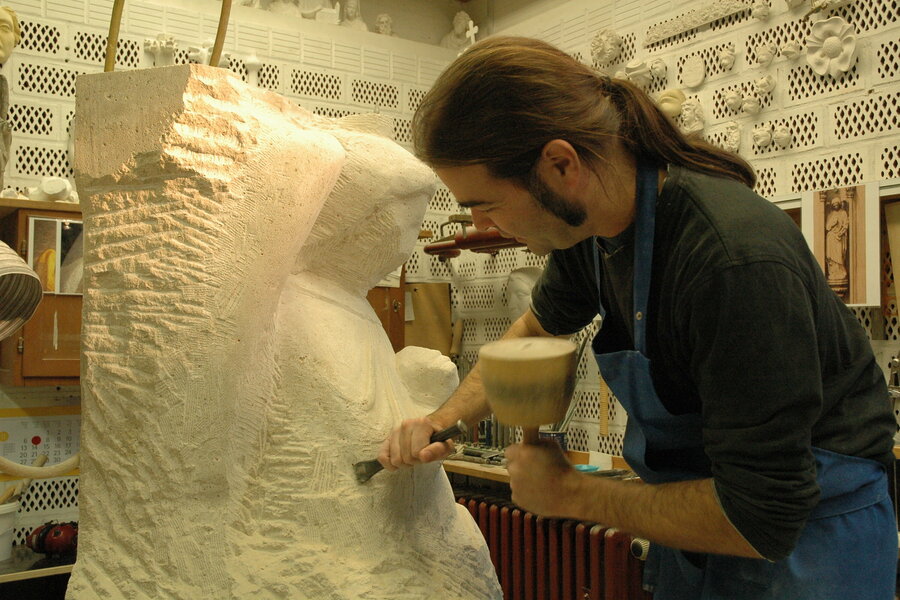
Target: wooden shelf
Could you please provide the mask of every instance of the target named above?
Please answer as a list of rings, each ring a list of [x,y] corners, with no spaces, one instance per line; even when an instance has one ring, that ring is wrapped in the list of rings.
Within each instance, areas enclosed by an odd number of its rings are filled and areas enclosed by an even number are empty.
[[[21,545],[13,546],[11,559],[0,561],[0,584],[17,581],[70,573],[74,563],[74,557],[52,559],[40,554],[32,552],[28,547]]]
[[[13,199],[7,198],[0,198],[0,219],[19,209],[34,209],[77,213],[81,214],[81,209],[80,204],[65,202],[54,202],[38,201],[20,198]]]
[[[494,465],[488,465],[464,461],[447,459],[443,464],[446,472],[506,483],[509,483],[509,476],[505,467]],[[568,451],[567,456],[572,464],[587,464],[589,456],[587,452]],[[612,456],[612,469],[629,469],[627,464],[622,457]]]

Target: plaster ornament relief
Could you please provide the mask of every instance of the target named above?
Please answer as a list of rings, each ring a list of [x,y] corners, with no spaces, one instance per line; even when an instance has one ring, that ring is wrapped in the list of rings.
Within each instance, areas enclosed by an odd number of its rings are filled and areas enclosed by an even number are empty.
[[[733,66],[736,58],[735,51],[735,47],[733,43],[730,43],[719,50],[717,58],[720,68],[724,71],[730,70]]]
[[[727,91],[724,98],[724,102],[727,108],[735,112],[741,110],[743,102],[743,95],[740,88],[734,88]]]
[[[686,98],[685,94],[679,89],[669,89],[660,93],[657,103],[662,112],[672,120],[681,115],[682,111],[682,106]]]
[[[159,33],[155,39],[149,38],[144,40],[144,51],[151,56],[152,65],[157,67],[174,65],[174,56],[177,45],[173,36],[163,33]]]
[[[706,76],[706,66],[702,55],[695,54],[687,57],[682,64],[682,73],[681,75],[682,81],[688,88],[697,88],[702,84]]]
[[[821,76],[827,74],[834,78],[839,78],[852,68],[856,61],[857,53],[857,39],[855,27],[840,17],[836,16],[813,24],[810,35],[806,38],[807,54],[807,61],[817,75]]]
[[[645,47],[674,36],[751,8],[750,2],[742,0],[709,0],[699,8],[691,10],[679,16],[648,28],[644,43]]]
[[[742,129],[739,123],[735,121],[726,122],[726,133],[723,142],[723,149],[733,153],[738,153],[740,148]]]
[[[761,125],[754,128],[752,134],[753,144],[759,148],[766,148],[772,143],[772,128],[768,125]]]
[[[758,94],[769,94],[775,89],[776,81],[773,75],[768,74],[754,80],[754,88]]]
[[[313,114],[281,96],[243,83],[229,71],[197,65],[179,66],[86,75],[79,80],[76,167],[85,223],[82,353],[82,448],[79,556],[68,585],[67,600],[109,598],[194,600],[198,598],[316,599],[331,598],[503,598],[483,537],[466,509],[457,504],[440,463],[380,474],[360,486],[351,464],[375,456],[382,440],[398,421],[428,412],[415,402],[429,381],[437,403],[448,395],[454,370],[436,360],[431,373],[407,380],[431,361],[398,359],[365,293],[410,256],[435,182],[434,173],[391,139],[390,117],[357,114],[338,121]]]
[[[786,149],[790,147],[793,141],[793,134],[787,124],[781,124],[775,125],[773,133],[773,141],[776,146],[782,149]]]
[[[388,36],[397,37],[397,35],[393,30],[393,20],[389,13],[381,13],[376,16],[375,25],[377,33]]]
[[[591,41],[591,54],[593,62],[600,65],[609,65],[618,59],[624,42],[621,36],[613,30],[609,29],[605,29],[598,32]]]
[[[797,58],[802,52],[802,47],[799,42],[793,40],[789,40],[781,47],[780,51],[782,56],[783,56],[788,60],[793,60]]]
[[[613,78],[621,80],[628,80],[628,75],[626,71],[622,70],[618,70],[613,74]]]
[[[753,94],[743,97],[743,101],[741,107],[741,111],[749,115],[756,115],[760,113],[762,108],[760,96]]]
[[[645,90],[649,87],[652,81],[652,75],[649,67],[646,62],[640,59],[636,59],[626,64],[625,71],[627,78],[640,89]]]
[[[332,8],[324,5],[315,11],[313,19],[318,23],[322,23],[332,25],[339,25],[341,18],[341,2],[335,2]],[[306,14],[301,7],[301,14]]]
[[[806,0],[785,0],[785,4],[787,5],[788,9],[793,9],[803,5]]]
[[[773,43],[769,42],[770,43],[762,43],[756,47],[757,61],[760,66],[768,66],[773,62],[778,50],[777,46]]]
[[[300,17],[302,16],[299,6],[295,0],[269,0],[267,10],[275,14]]]
[[[196,46],[190,46],[188,49],[188,59],[193,62],[203,65],[208,65],[211,56],[213,52],[214,40],[209,39]],[[228,68],[230,64],[231,53],[223,52],[220,57],[218,67],[223,68]]]
[[[690,134],[702,132],[705,127],[705,119],[701,104],[697,98],[689,98],[682,103],[682,129],[686,134]]]

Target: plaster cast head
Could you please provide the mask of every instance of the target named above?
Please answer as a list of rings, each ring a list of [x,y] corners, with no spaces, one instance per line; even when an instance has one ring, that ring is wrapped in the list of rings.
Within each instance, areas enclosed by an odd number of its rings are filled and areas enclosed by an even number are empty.
[[[764,43],[757,46],[756,50],[758,63],[763,66],[767,66],[772,63],[777,52],[777,47],[772,43]]]
[[[668,89],[659,94],[657,104],[662,112],[672,120],[682,114],[682,106],[686,98],[685,94],[680,89]]]
[[[426,413],[433,412],[446,400],[459,384],[459,378],[457,368],[449,358],[437,350],[415,346],[406,346],[395,355],[395,359],[401,379],[408,391],[411,399]]]
[[[375,25],[377,33],[390,36],[394,35],[393,28],[393,21],[391,16],[386,13],[382,13],[376,16]]]
[[[791,144],[793,140],[793,135],[788,126],[782,123],[775,126],[773,133],[773,141],[775,145],[782,149],[788,148]]]
[[[660,80],[665,80],[667,75],[667,65],[663,60],[658,58],[654,60],[650,63],[650,71],[653,78]]]
[[[766,148],[772,143],[772,129],[767,125],[761,125],[753,129],[752,138],[754,145],[760,148]]]
[[[695,133],[703,130],[705,126],[705,120],[700,102],[697,98],[688,98],[682,105],[682,122],[685,133]]]
[[[542,273],[542,269],[535,267],[524,267],[512,271],[508,277],[507,292],[508,290],[507,311],[507,315],[511,321],[515,321],[530,307],[532,290],[536,282]]]
[[[743,101],[743,94],[739,88],[735,88],[727,91],[724,98],[725,105],[732,111],[737,111],[741,109]]]
[[[756,115],[760,112],[762,107],[760,98],[756,95],[749,95],[742,100],[741,110],[745,113],[752,115]]]
[[[721,48],[718,53],[718,63],[721,69],[724,71],[730,70],[733,66],[735,61],[735,48],[733,43]]]
[[[737,153],[740,148],[741,134],[742,132],[740,124],[735,121],[731,121],[726,124],[725,137],[723,141],[723,148],[730,152]]]
[[[767,20],[770,15],[770,8],[767,0],[755,0],[751,7],[751,16],[759,20]]]
[[[344,19],[354,20],[360,17],[359,0],[345,0],[344,9]]]
[[[600,64],[609,64],[617,59],[621,51],[623,44],[623,37],[611,29],[604,29],[596,34],[591,43],[591,54],[594,61]]]
[[[789,60],[793,60],[798,57],[803,50],[803,48],[797,40],[787,40],[781,48],[781,55]]]
[[[463,11],[458,11],[454,17],[453,22],[453,31],[455,35],[461,37],[465,36],[466,31],[471,18],[467,12]]]
[[[629,80],[642,90],[646,90],[652,81],[652,76],[649,67],[645,61],[638,59],[629,62],[625,67],[625,72]]]
[[[770,93],[774,90],[776,83],[775,78],[771,75],[766,75],[760,78],[759,78],[754,81],[754,86],[758,94],[766,94]]]
[[[10,7],[3,5],[0,9],[0,63],[5,63],[12,53],[13,49],[21,42],[21,26],[16,12]]]

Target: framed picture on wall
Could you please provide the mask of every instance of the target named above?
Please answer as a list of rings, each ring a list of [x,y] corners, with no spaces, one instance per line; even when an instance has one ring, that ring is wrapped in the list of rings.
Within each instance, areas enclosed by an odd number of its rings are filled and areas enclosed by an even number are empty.
[[[81,221],[53,218],[29,217],[28,265],[38,274],[44,293],[61,294],[82,294],[83,271],[82,252],[83,247],[82,236],[83,226]]]
[[[876,186],[857,185],[813,192],[804,198],[804,213],[811,215],[811,236],[813,251],[825,275],[829,286],[847,305],[868,306],[880,305],[879,210]]]

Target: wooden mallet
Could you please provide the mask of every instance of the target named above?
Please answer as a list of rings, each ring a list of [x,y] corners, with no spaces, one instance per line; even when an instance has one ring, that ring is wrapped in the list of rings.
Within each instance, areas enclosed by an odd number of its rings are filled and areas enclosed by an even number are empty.
[[[523,427],[523,443],[535,443],[539,438],[539,426],[546,424],[559,423],[564,417],[574,391],[577,347],[573,342],[557,338],[543,337],[527,337],[501,340],[484,345],[480,350],[478,364],[488,403],[498,420],[503,424]]]

